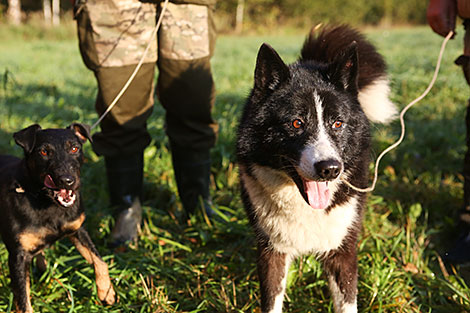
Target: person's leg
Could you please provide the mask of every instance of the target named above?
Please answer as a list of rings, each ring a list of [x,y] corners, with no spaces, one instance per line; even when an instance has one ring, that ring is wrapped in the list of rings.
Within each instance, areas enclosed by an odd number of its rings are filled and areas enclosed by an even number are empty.
[[[116,209],[116,223],[112,233],[112,239],[114,246],[122,243],[136,239],[141,220],[141,206],[140,202],[143,180],[143,151],[150,142],[151,138],[147,131],[146,122],[152,111],[153,105],[153,91],[154,64],[150,63],[143,66],[127,90],[117,104],[103,120],[100,125],[101,131],[93,135],[93,145],[95,152],[105,157],[105,161],[111,205]],[[99,90],[96,102],[97,112],[101,115],[126,81],[136,66],[132,65],[118,68],[101,68],[96,74]]]
[[[460,233],[459,237],[452,248],[447,252],[445,253],[444,258],[447,262],[455,264],[462,264],[470,262],[470,99],[467,103],[466,120],[466,143],[467,149],[464,160],[463,174],[464,178],[464,206],[459,214],[457,227],[459,228]],[[466,32],[464,39],[464,54],[455,61],[456,64],[462,67],[463,72],[468,85],[470,86],[470,20],[465,18],[464,23]]]
[[[157,88],[157,94],[160,101],[166,110],[166,131],[170,141],[173,165],[179,194],[184,208],[187,213],[193,213],[203,200],[207,213],[211,214],[210,205],[209,185],[210,177],[210,149],[215,145],[217,125],[212,117],[211,112],[215,99],[215,88],[211,71],[210,60],[215,42],[215,31],[212,8],[207,6],[189,4],[177,5],[169,3],[159,35],[159,55],[158,60],[159,74]]]
[[[111,203],[116,209],[116,224],[112,233],[112,242],[117,244],[136,239],[141,220],[141,211],[140,200],[143,176],[143,151],[150,142],[150,137],[146,128],[146,121],[152,112],[153,104],[153,84],[156,56],[156,42],[145,59],[144,64],[128,88],[114,107],[100,124],[101,131],[93,135],[93,147],[96,153],[104,156],[105,160]],[[156,7],[136,0],[126,2],[126,7],[122,7],[122,2],[114,0],[80,2],[80,7],[76,8],[80,49],[84,62],[88,68],[94,71],[98,86],[98,94],[96,100],[96,109],[99,116],[105,111],[128,80],[142,56],[155,24]]]

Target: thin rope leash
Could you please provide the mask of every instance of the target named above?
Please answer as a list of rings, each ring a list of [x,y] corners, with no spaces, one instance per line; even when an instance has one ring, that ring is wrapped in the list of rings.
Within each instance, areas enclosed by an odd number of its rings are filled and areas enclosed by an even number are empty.
[[[433,77],[431,81],[425,91],[417,98],[411,102],[404,108],[402,110],[399,117],[401,126],[401,134],[398,140],[387,148],[383,150],[377,159],[375,165],[374,178],[371,186],[367,188],[362,189],[354,186],[349,182],[345,179],[340,179],[347,185],[351,188],[357,191],[362,192],[372,192],[375,188],[378,177],[378,167],[380,162],[384,155],[393,149],[400,145],[404,138],[405,134],[405,127],[404,116],[407,111],[414,105],[418,102],[422,100],[429,92],[432,88],[437,78],[441,63],[444,51],[447,43],[453,35],[454,31],[450,31],[443,41],[441,47]]]
[[[143,54],[142,57],[131,75],[126,83],[121,90],[114,99],[103,114],[99,118],[91,127],[93,130],[104,118],[113,108],[122,96],[129,86],[134,79],[143,64],[145,58],[154,40],[162,22],[163,17],[167,7],[169,0],[165,0],[165,1],[155,28],[151,35],[151,37]]]

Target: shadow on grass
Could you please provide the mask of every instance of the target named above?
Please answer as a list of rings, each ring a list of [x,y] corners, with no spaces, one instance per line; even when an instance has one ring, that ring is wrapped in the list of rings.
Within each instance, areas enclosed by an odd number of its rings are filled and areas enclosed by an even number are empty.
[[[454,115],[430,119],[412,118],[406,120],[406,137],[401,145],[384,158],[380,168],[378,185],[374,194],[383,196],[390,206],[387,210],[387,219],[398,225],[406,226],[414,205],[419,204],[423,210],[417,218],[417,226],[410,230],[412,236],[417,236],[414,232],[424,229],[427,239],[419,249],[423,249],[422,260],[429,260],[429,267],[436,276],[410,274],[409,278],[415,293],[413,304],[422,309],[432,308],[433,312],[462,312],[469,308],[460,303],[457,294],[466,288],[464,283],[457,283],[458,279],[469,281],[469,272],[463,267],[454,269],[445,265],[451,275],[448,279],[444,274],[436,254],[441,255],[452,246],[456,238],[465,229],[459,228],[458,215],[463,206],[463,167],[466,148],[465,141],[465,127],[464,114],[455,113]],[[399,134],[396,130],[392,140],[374,139],[374,145],[377,154],[397,139]],[[392,129],[399,130],[399,126],[395,124]]]
[[[463,167],[466,148],[465,143],[465,126],[463,117],[456,113],[453,117],[423,120],[407,119],[406,124],[406,136],[401,145],[384,157],[379,169],[379,177],[377,189],[374,193],[383,195],[390,202],[400,202],[403,207],[408,207],[415,203],[419,203],[428,211],[430,218],[430,227],[443,222],[443,217],[449,218],[463,206]],[[387,140],[375,139],[373,145],[377,155],[390,144],[398,138],[399,124],[395,123],[392,127],[395,131],[393,137],[389,136]]]
[[[431,279],[426,275],[418,275],[420,274],[412,275],[410,273],[409,277],[410,283],[414,289],[414,297],[413,304],[425,311],[432,308],[432,312],[442,313],[459,312],[467,312],[468,306],[459,302],[453,296],[456,291],[452,286],[451,282],[443,278],[438,276]],[[464,274],[465,270],[462,270],[460,274]],[[440,271],[437,268],[436,271]],[[432,301],[429,301],[431,297]]]

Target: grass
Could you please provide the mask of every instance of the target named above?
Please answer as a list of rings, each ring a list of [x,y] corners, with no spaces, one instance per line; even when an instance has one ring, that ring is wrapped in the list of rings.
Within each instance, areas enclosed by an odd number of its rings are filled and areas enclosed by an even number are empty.
[[[234,139],[238,116],[251,86],[256,54],[261,42],[268,42],[290,63],[297,58],[304,36],[303,32],[297,35],[236,37],[220,36],[212,64],[218,92],[215,115],[221,126],[218,143],[212,152],[212,194],[216,208],[222,212],[230,212],[229,218],[209,220],[199,215],[192,218],[190,226],[180,225],[173,215],[181,209],[177,194],[164,130],[163,109],[157,104],[148,124],[154,141],[145,153],[145,188],[144,223],[140,239],[136,246],[123,253],[108,249],[107,240],[114,221],[109,210],[103,161],[86,145],[86,162],[83,167],[83,192],[87,213],[86,227],[107,263],[118,295],[118,303],[106,308],[99,304],[92,269],[67,240],[60,241],[45,252],[50,266],[43,275],[32,269],[32,302],[36,312],[259,312],[258,284],[255,266],[255,243],[240,200],[237,169],[234,160]],[[463,179],[461,172],[465,147],[464,113],[469,90],[459,69],[452,63],[462,50],[463,29],[459,29],[459,37],[448,44],[439,79],[429,95],[407,114],[407,134],[404,143],[383,160],[377,188],[369,197],[363,230],[359,243],[359,291],[358,304],[360,312],[470,312],[470,272],[464,268],[445,267],[439,259],[457,233],[456,213],[462,207]],[[44,127],[64,127],[75,121],[92,124],[97,117],[93,107],[96,90],[93,74],[82,64],[72,26],[68,25],[67,30],[34,32],[31,28],[15,28],[2,25],[0,36],[0,152],[21,156],[21,150],[12,139],[12,133],[37,122]],[[420,94],[430,81],[441,39],[427,28],[369,29],[366,34],[377,46],[388,62],[394,100],[401,108]],[[294,263],[290,270],[285,312],[333,312],[333,307],[321,266],[312,256],[305,256]],[[0,312],[12,311],[12,295],[9,287],[7,251],[0,243]],[[398,122],[388,126],[374,126],[374,157],[399,136]]]

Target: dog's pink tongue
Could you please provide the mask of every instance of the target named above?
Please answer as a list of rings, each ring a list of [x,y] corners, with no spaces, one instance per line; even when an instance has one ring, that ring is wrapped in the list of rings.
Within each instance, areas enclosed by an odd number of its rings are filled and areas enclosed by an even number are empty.
[[[305,191],[307,195],[309,204],[313,209],[325,209],[328,205],[329,200],[330,196],[330,192],[328,188],[327,182],[323,182],[311,181],[304,180],[304,185]]]
[[[49,175],[47,175],[44,180],[44,185],[49,188],[53,189],[57,188],[51,176]]]

